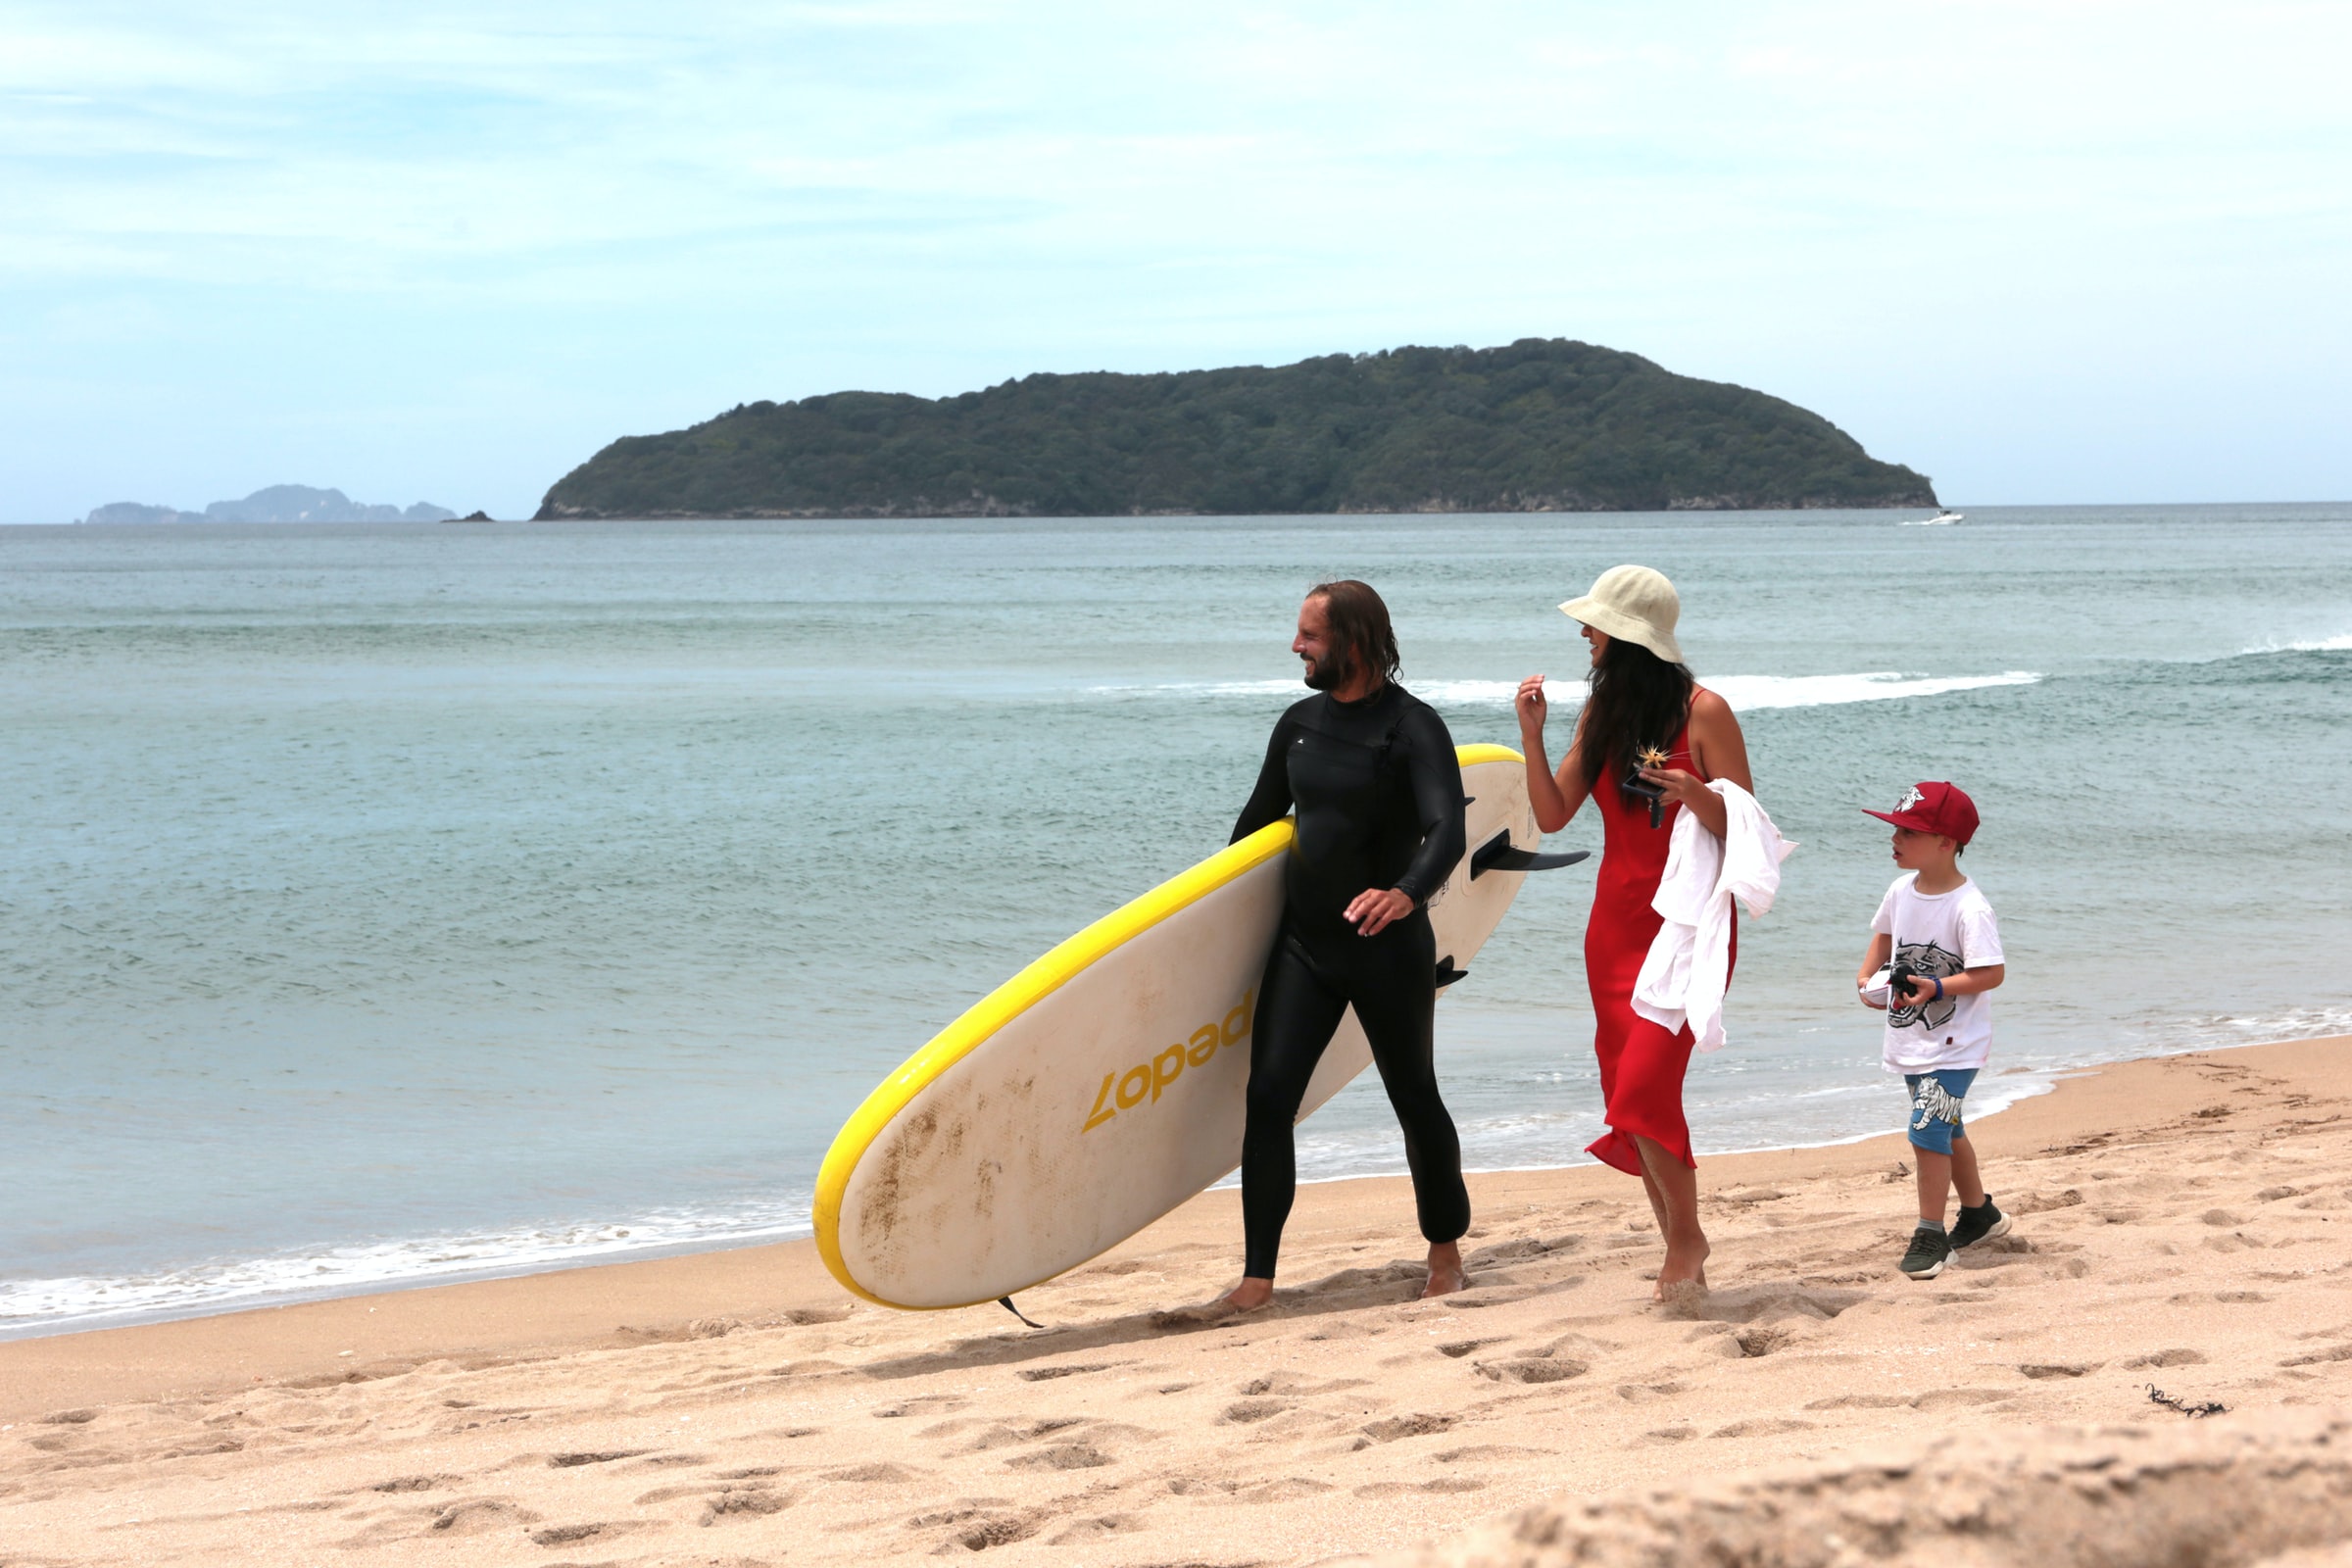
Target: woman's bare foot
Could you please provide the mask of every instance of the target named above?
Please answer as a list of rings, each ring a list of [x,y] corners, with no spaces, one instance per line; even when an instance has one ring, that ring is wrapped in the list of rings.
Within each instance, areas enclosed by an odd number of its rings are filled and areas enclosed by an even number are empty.
[[[1702,1233],[1689,1236],[1669,1238],[1666,1255],[1658,1274],[1652,1299],[1662,1302],[1704,1296],[1708,1290],[1703,1264],[1712,1250]]]
[[[1652,1299],[1659,1301],[1679,1301],[1707,1291],[1703,1265],[1711,1250],[1699,1223],[1695,1169],[1655,1141],[1637,1134],[1634,1139],[1642,1158],[1642,1172],[1667,1245]]]
[[[1239,1285],[1221,1300],[1236,1311],[1253,1311],[1270,1304],[1273,1293],[1272,1280],[1246,1276]]]
[[[1462,1263],[1458,1243],[1448,1243],[1431,1245],[1428,1256],[1428,1277],[1422,1298],[1430,1298],[1456,1293],[1466,1288],[1466,1274]]]

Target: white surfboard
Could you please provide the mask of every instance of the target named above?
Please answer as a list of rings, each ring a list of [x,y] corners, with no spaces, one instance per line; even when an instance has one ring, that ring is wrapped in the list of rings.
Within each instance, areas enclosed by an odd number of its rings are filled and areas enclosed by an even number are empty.
[[[822,1260],[846,1289],[870,1301],[902,1308],[946,1308],[990,1301],[1047,1280],[1104,1251],[1239,1167],[1253,1005],[1284,904],[1282,859],[1294,832],[1287,818],[1214,856],[1062,942],[954,1021],[868,1096],[830,1148],[815,1184],[814,1230]],[[1461,747],[1469,852],[1429,905],[1441,973],[1463,970],[1507,909],[1530,864],[1562,864],[1583,855],[1532,858],[1538,836],[1520,754],[1498,746]],[[1350,1008],[1311,1078],[1298,1118],[1318,1108],[1371,1061],[1368,1044]]]

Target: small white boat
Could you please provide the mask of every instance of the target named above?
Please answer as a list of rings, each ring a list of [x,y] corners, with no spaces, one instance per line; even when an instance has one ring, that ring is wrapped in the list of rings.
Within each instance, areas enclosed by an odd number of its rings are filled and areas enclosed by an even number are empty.
[[[1940,511],[1933,517],[1922,519],[1905,519],[1903,525],[1931,526],[1955,524],[1965,519],[1965,514],[1946,509]]]

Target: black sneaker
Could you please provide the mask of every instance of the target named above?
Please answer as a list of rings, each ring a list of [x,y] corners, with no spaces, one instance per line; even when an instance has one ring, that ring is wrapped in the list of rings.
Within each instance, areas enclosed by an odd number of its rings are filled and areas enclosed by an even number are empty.
[[[2011,1217],[1999,1210],[1988,1195],[1983,1204],[1973,1207],[1962,1206],[1949,1237],[1950,1249],[1956,1251],[1983,1240],[1998,1238],[2010,1233],[2013,1223]]]
[[[1923,1227],[1915,1230],[1907,1250],[1898,1266],[1902,1273],[1914,1279],[1925,1280],[1936,1278],[1944,1269],[1951,1252],[1950,1238],[1943,1232]]]

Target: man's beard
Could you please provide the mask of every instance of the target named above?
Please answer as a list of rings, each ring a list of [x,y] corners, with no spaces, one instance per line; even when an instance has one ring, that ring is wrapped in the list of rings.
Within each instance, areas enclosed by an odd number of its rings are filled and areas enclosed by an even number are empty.
[[[1348,675],[1346,656],[1335,649],[1319,661],[1306,661],[1302,679],[1307,688],[1318,691],[1329,691],[1345,683]]]

